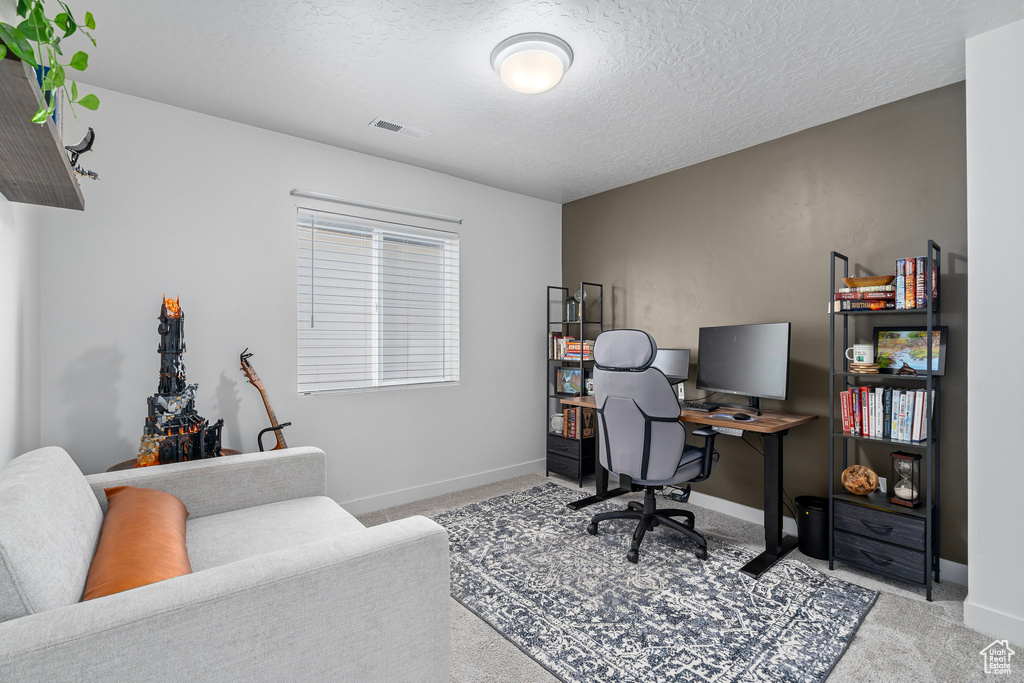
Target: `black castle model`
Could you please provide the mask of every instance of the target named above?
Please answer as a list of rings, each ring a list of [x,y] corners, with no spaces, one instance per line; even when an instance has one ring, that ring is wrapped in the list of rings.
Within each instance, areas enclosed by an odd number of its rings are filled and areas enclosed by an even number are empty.
[[[161,357],[158,391],[148,399],[148,412],[136,464],[139,467],[221,456],[222,419],[211,425],[195,411],[195,394],[199,384],[187,385],[182,354],[186,351],[183,336],[183,316],[179,301],[165,298],[162,305],[158,329],[160,340],[158,351]]]

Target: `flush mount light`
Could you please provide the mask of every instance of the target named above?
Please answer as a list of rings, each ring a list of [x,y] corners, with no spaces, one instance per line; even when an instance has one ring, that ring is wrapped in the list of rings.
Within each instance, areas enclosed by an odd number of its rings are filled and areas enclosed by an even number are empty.
[[[491,64],[506,85],[517,92],[528,94],[535,94],[547,91],[557,85],[573,61],[573,53],[569,45],[563,40],[553,35],[541,33],[523,33],[511,37],[498,44],[491,55]]]

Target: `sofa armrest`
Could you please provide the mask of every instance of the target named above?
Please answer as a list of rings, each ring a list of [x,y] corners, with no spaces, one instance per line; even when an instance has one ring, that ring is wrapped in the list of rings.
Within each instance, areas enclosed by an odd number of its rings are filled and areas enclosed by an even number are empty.
[[[114,680],[119,682],[172,680],[261,681],[447,681],[449,677],[449,556],[446,530],[424,517],[415,517],[224,565],[98,599],[0,623],[0,681],[59,681]]]
[[[107,503],[103,488],[125,485],[156,489],[170,493],[181,499],[193,518],[291,499],[326,495],[326,455],[321,449],[310,447],[299,447],[266,452],[233,455],[193,461],[87,475],[87,479],[105,514]]]

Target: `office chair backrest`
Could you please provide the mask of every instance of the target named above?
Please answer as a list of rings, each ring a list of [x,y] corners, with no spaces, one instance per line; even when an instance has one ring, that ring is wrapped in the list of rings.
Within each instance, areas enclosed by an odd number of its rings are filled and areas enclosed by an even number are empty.
[[[679,404],[669,381],[661,371],[651,366],[657,351],[656,343],[648,333],[637,330],[611,330],[598,336],[594,349],[595,362],[594,385],[600,431],[599,455],[602,465],[611,472],[627,475],[639,483],[669,479],[676,471],[685,445],[686,431],[679,419]]]

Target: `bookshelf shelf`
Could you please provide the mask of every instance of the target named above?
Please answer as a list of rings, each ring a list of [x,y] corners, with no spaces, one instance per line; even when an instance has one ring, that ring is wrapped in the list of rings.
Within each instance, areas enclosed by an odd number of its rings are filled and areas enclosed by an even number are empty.
[[[941,297],[933,299],[933,288],[925,284],[919,291],[921,308],[843,311],[830,310],[830,422],[832,426],[829,442],[829,506],[831,525],[829,541],[829,569],[838,561],[875,571],[880,574],[912,582],[925,587],[927,599],[931,602],[933,582],[939,582],[940,497],[939,493],[941,432],[940,427],[941,377],[929,370],[917,375],[851,373],[844,351],[856,341],[849,317],[902,315],[924,317],[924,329],[931,331],[940,327]],[[840,396],[845,389],[870,385],[869,394],[890,388],[909,391],[924,389],[924,396],[934,396],[933,401],[924,400],[921,417],[928,428],[928,438],[918,441],[863,435],[844,431]],[[891,503],[886,495],[876,492],[866,496],[853,495],[841,488],[838,475],[852,463],[851,449],[872,449],[872,443],[895,448],[921,451],[923,503],[918,509]],[[940,247],[929,239],[922,272],[935,274],[935,292],[941,292]],[[830,267],[830,286],[834,299],[839,279],[849,276],[849,258],[833,250]],[[884,534],[877,533],[879,529],[890,529]],[[927,282],[925,278],[914,283],[918,285]],[[893,558],[904,558],[900,563]]]
[[[581,487],[585,476],[594,474],[596,462],[596,443],[594,437],[566,437],[560,432],[552,431],[550,423],[553,414],[563,413],[562,399],[575,397],[577,394],[556,391],[554,375],[558,367],[579,369],[583,385],[594,364],[593,360],[558,358],[552,358],[552,334],[572,337],[575,341],[594,340],[603,330],[603,285],[596,283],[580,282],[579,288],[572,290],[584,292],[583,301],[577,301],[579,320],[553,319],[566,316],[567,310],[565,304],[570,295],[568,287],[547,286],[547,308],[545,316],[549,339],[548,362],[546,366],[547,397],[545,402],[546,446],[546,477],[553,472],[576,480]]]

